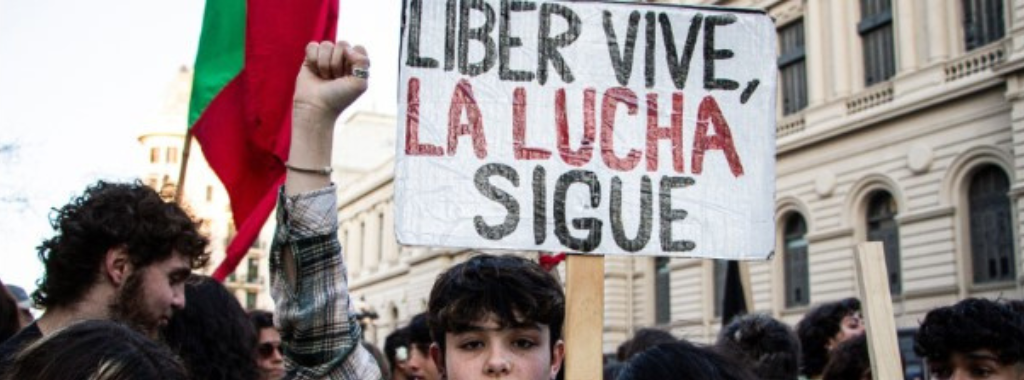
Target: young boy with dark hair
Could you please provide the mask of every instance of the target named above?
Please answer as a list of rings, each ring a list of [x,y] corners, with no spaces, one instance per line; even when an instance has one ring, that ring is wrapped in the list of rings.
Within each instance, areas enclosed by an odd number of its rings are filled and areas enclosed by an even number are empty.
[[[829,352],[839,344],[846,340],[864,333],[864,327],[860,314],[861,306],[859,300],[854,297],[822,304],[810,310],[797,325],[796,330],[801,346],[801,373],[809,379],[820,379],[823,370],[829,359]]]
[[[565,312],[565,299],[562,287],[554,277],[533,261],[513,256],[497,256],[482,254],[452,267],[439,276],[430,294],[427,316],[434,341],[429,353],[448,380],[459,380],[497,377],[513,380],[555,380],[562,363],[565,348],[561,335]]]
[[[954,305],[934,309],[927,314],[917,333],[915,347],[916,353],[925,359],[933,380],[957,379],[1024,380],[1024,316],[1016,301],[995,301],[983,299],[969,298]]]

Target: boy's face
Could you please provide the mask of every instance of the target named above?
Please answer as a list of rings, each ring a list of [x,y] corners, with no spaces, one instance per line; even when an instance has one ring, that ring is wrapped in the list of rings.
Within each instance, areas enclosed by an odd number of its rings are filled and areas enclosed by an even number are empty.
[[[468,331],[457,333],[445,332],[446,347],[443,354],[437,344],[431,346],[431,355],[451,380],[499,379],[516,380],[550,380],[555,378],[561,366],[564,355],[564,343],[560,340],[551,348],[549,325],[539,324],[525,326],[501,328],[493,316],[475,325]]]
[[[429,348],[426,344],[411,344],[410,356],[405,367],[407,374],[407,378],[413,380],[441,380],[441,375],[436,363],[429,357]]]
[[[953,352],[947,361],[928,360],[928,366],[934,380],[973,380],[977,379],[994,380],[1024,380],[1024,363],[1008,364],[1000,363],[996,354],[990,350],[983,349],[967,353]]]

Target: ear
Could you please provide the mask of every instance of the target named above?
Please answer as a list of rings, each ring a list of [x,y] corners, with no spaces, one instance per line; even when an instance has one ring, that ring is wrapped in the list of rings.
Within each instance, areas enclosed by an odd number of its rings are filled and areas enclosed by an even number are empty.
[[[563,340],[559,339],[555,344],[552,349],[551,356],[551,364],[550,379],[554,379],[556,378],[563,363],[565,352],[565,345]]]
[[[440,374],[444,377],[446,372],[445,360],[444,353],[440,347],[437,343],[431,343],[429,350],[429,356],[433,361]]]
[[[126,246],[121,245],[109,249],[106,254],[104,261],[104,273],[107,279],[116,287],[123,285],[129,274],[131,269],[127,248]]]

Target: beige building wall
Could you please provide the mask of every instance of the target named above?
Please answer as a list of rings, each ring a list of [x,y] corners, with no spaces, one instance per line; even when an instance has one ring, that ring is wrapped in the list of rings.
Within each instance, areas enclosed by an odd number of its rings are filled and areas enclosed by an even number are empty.
[[[1021,222],[1024,212],[1020,199],[1024,186],[1024,0],[1003,1],[1005,37],[969,51],[965,48],[962,1],[893,1],[894,77],[866,87],[863,44],[857,30],[860,15],[859,0],[750,0],[690,2],[708,5],[742,6],[766,9],[780,27],[803,21],[806,56],[808,105],[797,113],[778,116],[776,204],[778,247],[772,261],[750,263],[754,308],[795,325],[810,306],[785,306],[785,252],[782,242],[783,225],[789,216],[799,212],[807,224],[809,291],[810,305],[857,295],[853,256],[856,245],[867,240],[867,203],[876,190],[892,194],[896,207],[902,292],[892,298],[897,327],[914,327],[929,309],[967,297],[1022,298]],[[397,246],[391,229],[393,165],[386,163],[350,186],[343,186],[340,209],[354,294],[365,299],[381,315],[366,332],[369,340],[380,345],[388,332],[422,310],[435,275],[466,256],[465,252]],[[976,285],[972,278],[968,184],[974,174],[989,164],[1001,169],[1009,179],[1014,280]],[[654,259],[646,257],[606,257],[604,351],[609,354],[638,328],[655,326]],[[671,259],[670,263],[670,323],[656,326],[670,330],[677,336],[703,342],[713,341],[722,321],[714,315],[714,264],[709,260]]]
[[[142,181],[160,192],[165,199],[173,201],[178,182],[184,150],[184,133],[187,127],[188,104],[192,80],[192,69],[183,66],[165,94],[165,101],[158,113],[152,117],[146,128],[147,132],[138,138],[146,153],[146,165],[141,177]],[[224,259],[226,249],[235,233],[228,195],[220,181],[205,160],[199,144],[193,139],[189,153],[183,197],[183,206],[196,218],[202,221],[202,231],[210,240],[211,260],[201,272],[209,276]],[[244,308],[273,310],[274,305],[269,292],[269,247],[272,236],[273,221],[269,221],[234,273],[225,280],[224,285],[233,292]]]

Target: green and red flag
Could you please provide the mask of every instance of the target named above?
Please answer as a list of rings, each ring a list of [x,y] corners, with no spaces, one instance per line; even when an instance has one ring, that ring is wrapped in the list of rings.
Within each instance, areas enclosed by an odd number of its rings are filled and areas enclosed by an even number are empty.
[[[283,182],[290,141],[292,100],[295,79],[304,57],[304,46],[311,41],[334,40],[338,11],[338,0],[207,0],[195,69],[189,113],[190,132],[198,141],[210,166],[222,181],[229,195],[237,234],[227,249],[226,257],[212,276],[220,281],[231,273],[246,254],[275,205],[278,188]]]

